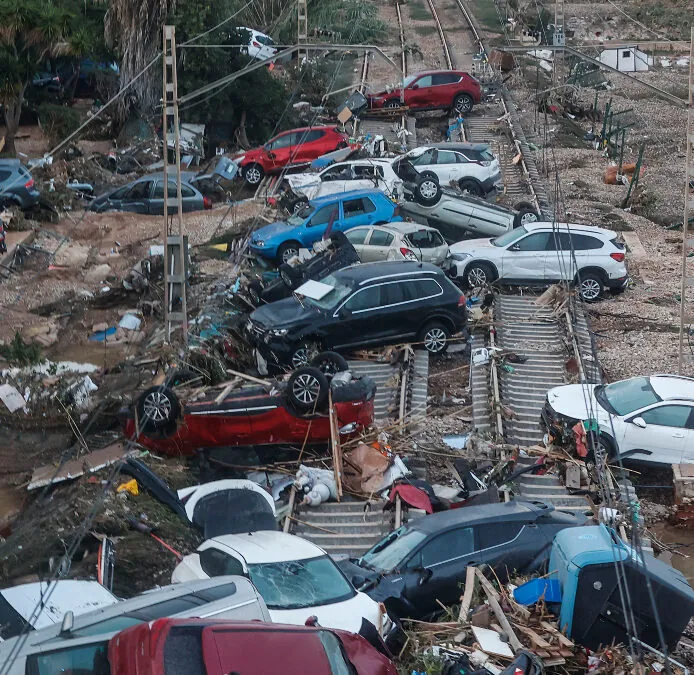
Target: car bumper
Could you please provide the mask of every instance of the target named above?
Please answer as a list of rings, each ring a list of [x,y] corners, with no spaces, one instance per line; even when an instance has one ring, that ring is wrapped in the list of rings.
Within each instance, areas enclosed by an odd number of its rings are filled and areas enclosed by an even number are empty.
[[[250,242],[249,249],[254,255],[269,259],[274,259],[277,254],[277,246],[257,246]]]
[[[503,189],[503,183],[501,174],[500,172],[493,175],[481,183],[485,193],[488,193],[495,189]]]
[[[627,274],[626,276],[613,279],[608,279],[605,283],[606,287],[611,290],[620,290],[625,289],[629,282],[629,277]]]

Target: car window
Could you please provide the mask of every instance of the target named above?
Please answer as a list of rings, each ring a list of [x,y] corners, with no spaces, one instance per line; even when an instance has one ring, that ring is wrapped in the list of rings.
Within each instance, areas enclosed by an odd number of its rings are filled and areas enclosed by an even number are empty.
[[[509,231],[504,234],[490,240],[493,246],[500,247],[505,247],[515,242],[526,234],[527,234],[527,230],[522,226]]]
[[[670,427],[685,428],[692,410],[690,406],[680,405],[664,405],[645,411],[640,415],[647,424],[651,424]]]
[[[350,279],[339,278],[332,274],[320,280],[320,282],[333,288],[328,293],[319,300],[306,298],[302,301],[321,309],[330,310],[334,309],[353,291],[353,283]]]
[[[164,197],[163,181],[161,180],[156,182],[155,187],[153,194],[153,199],[163,199]],[[168,181],[168,195],[167,195],[169,199],[176,199],[177,197],[176,183],[172,181]]]
[[[338,213],[338,208],[337,204],[330,204],[317,210],[310,220],[309,226],[327,225],[330,222],[331,218],[336,218]]]
[[[571,249],[571,242],[568,233],[561,233],[553,231],[547,239],[546,250],[551,251],[564,251],[569,252]]]
[[[264,147],[268,150],[276,150],[282,148],[288,147],[295,143],[296,133],[289,133],[272,140]]]
[[[225,584],[221,584],[208,588],[195,591],[196,596],[197,596],[205,602],[211,602],[225,598],[227,598],[235,594],[237,590],[236,584],[232,582]]]
[[[26,662],[26,675],[54,675],[58,673],[87,673],[91,675],[110,675],[111,671],[107,656],[108,652],[108,641],[102,641],[95,644],[64,648],[59,650],[28,656]]]
[[[152,185],[152,181],[142,181],[134,184],[131,188],[129,192],[123,199],[134,200],[149,199]]]
[[[373,203],[370,198],[365,198],[362,199],[364,213],[372,213],[376,211],[376,207]]]
[[[445,242],[439,232],[432,230],[418,230],[407,235],[406,240],[415,248],[428,249],[443,246]]]
[[[457,163],[464,164],[468,163],[471,161],[469,157],[465,154],[460,152],[455,152],[456,158]]]
[[[331,675],[352,675],[354,671],[353,667],[346,661],[343,651],[341,642],[336,635],[328,631],[323,630],[318,632],[319,638],[324,649],[329,662]]]
[[[431,75],[427,75],[422,77],[417,80],[415,84],[417,84],[419,88],[428,87],[432,86],[432,77]]]
[[[369,241],[369,245],[376,246],[390,246],[394,238],[394,235],[383,230],[374,229],[372,233]]]
[[[337,165],[328,169],[321,174],[321,181],[349,180],[352,179],[352,172],[349,165]]]
[[[421,562],[423,567],[427,568],[440,563],[467,555],[474,551],[474,537],[472,528],[461,528],[439,535],[425,544],[421,550]]]
[[[354,245],[363,245],[370,228],[353,228],[355,229],[348,230],[345,234],[346,238]]]
[[[27,622],[1,594],[0,597],[0,640],[4,640],[19,635],[27,625]]]
[[[306,143],[316,141],[321,139],[325,135],[325,131],[321,130],[310,130],[310,131],[297,134],[298,137],[297,142],[300,143]]]
[[[595,237],[587,235],[571,233],[570,236],[575,250],[596,250],[603,247],[603,242],[599,239]]]
[[[382,167],[373,165],[358,165],[353,167],[354,174],[357,179],[366,179],[383,178],[383,171]]]
[[[183,185],[182,186],[182,198],[190,198],[195,196],[195,192],[190,187]]]
[[[238,559],[218,549],[212,547],[199,552],[200,565],[205,574],[210,577],[214,577],[226,575],[244,575],[243,565]]]
[[[489,523],[475,528],[477,545],[477,550],[484,549],[503,544],[512,540],[519,534],[523,527],[523,523],[510,522],[512,523]]]
[[[262,35],[255,35],[255,40],[261,44],[266,46],[270,46],[274,44],[274,41],[270,37]]]
[[[404,525],[388,535],[376,544],[359,559],[359,564],[367,568],[379,571],[389,571],[397,568],[402,562],[426,537],[424,533]]]
[[[456,74],[452,73],[439,73],[432,76],[434,86],[439,85],[450,84],[458,82],[460,80],[460,76]]]
[[[362,199],[354,199],[352,200],[346,200],[343,204],[344,218],[350,218],[360,216],[365,214],[364,206]]]
[[[2,182],[6,180],[11,176],[11,172],[10,171],[0,170],[0,182]]]
[[[444,292],[441,287],[434,279],[424,279],[413,282],[415,286],[416,298],[420,300],[438,296]]]
[[[415,282],[409,281],[403,281],[399,282],[389,283],[384,286],[385,293],[384,304],[387,305],[394,305],[412,301],[416,299],[416,291]]]
[[[429,148],[417,157],[408,157],[411,164],[415,166],[421,166],[433,164],[435,163],[435,159],[436,151],[434,148]]]
[[[443,150],[439,149],[437,154],[437,158],[436,163],[439,165],[443,165],[454,164],[457,162],[456,153],[450,150]]]
[[[373,310],[381,305],[381,286],[370,286],[356,292],[345,304],[345,308],[354,313],[364,311]]]
[[[519,251],[545,251],[547,247],[550,236],[550,233],[546,232],[534,233],[518,241],[515,245]]]
[[[202,626],[173,626],[165,640],[163,657],[165,675],[206,675],[207,671],[205,666],[202,648]]]

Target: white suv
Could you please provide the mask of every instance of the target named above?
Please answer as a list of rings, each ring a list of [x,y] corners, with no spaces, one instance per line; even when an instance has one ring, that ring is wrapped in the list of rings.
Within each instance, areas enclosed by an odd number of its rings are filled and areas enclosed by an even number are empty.
[[[606,385],[578,384],[557,387],[549,390],[542,416],[553,437],[569,441],[573,439],[572,428],[577,421],[597,420],[597,443],[612,460],[618,453],[622,458],[658,464],[694,463],[694,379],[675,375],[652,375],[619,381]]]
[[[505,284],[546,284],[562,281],[576,282],[582,298],[587,301],[597,300],[605,289],[619,290],[624,288],[629,280],[625,261],[625,248],[614,232],[596,227],[563,223],[537,222],[518,227],[496,238],[461,241],[451,246],[451,254],[455,262],[450,273],[453,278],[458,278],[471,287],[485,285],[498,280]]]
[[[273,46],[274,42],[271,37],[263,33],[252,28],[244,27],[239,27],[237,31],[247,31],[249,35],[247,44],[242,47],[241,51],[258,60],[263,60],[271,58],[279,51]]]
[[[445,186],[453,182],[463,191],[475,196],[482,197],[501,185],[502,179],[499,162],[486,144],[478,143],[442,143],[416,148],[404,155],[421,175],[425,171],[432,171],[438,178],[440,183]]]

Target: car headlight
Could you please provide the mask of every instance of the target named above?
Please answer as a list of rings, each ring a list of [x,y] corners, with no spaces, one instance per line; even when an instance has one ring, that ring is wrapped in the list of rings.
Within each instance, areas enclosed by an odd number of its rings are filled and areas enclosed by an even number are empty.
[[[264,247],[265,243],[263,240],[256,240],[252,242],[254,246],[260,247]]]
[[[274,337],[280,337],[286,335],[288,331],[288,329],[271,329],[268,333]]]
[[[245,155],[241,155],[241,156],[234,159],[233,161],[238,165],[239,165],[244,161],[246,156]]]
[[[454,260],[459,261],[463,261],[473,256],[471,255],[473,254],[465,253],[459,253],[451,252],[451,256]]]

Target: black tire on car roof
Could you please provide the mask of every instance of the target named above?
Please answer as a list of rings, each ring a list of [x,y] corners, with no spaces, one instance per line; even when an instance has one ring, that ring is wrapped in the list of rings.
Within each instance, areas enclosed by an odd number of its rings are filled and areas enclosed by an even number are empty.
[[[423,171],[417,178],[414,191],[414,195],[416,202],[423,206],[433,206],[439,202],[442,195],[442,190],[437,175],[431,171]]]
[[[177,420],[181,413],[181,407],[178,397],[170,388],[162,386],[154,386],[144,391],[137,400],[136,405],[137,422],[141,430],[146,433],[159,432],[166,432],[175,430]]]

